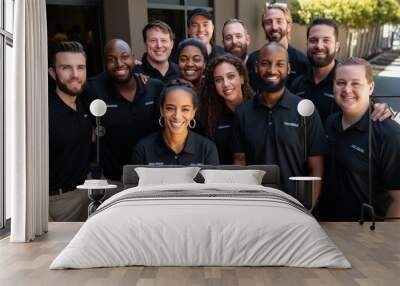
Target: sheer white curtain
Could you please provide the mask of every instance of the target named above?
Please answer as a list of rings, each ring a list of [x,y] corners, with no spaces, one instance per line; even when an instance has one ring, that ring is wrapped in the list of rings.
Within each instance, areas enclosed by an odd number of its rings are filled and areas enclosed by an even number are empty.
[[[48,119],[47,46],[46,0],[17,0],[15,4],[15,12],[14,25],[15,29],[14,38],[14,93],[6,95],[6,187],[10,189],[12,194],[11,229],[11,242],[25,242],[30,241],[46,232],[48,227]]]

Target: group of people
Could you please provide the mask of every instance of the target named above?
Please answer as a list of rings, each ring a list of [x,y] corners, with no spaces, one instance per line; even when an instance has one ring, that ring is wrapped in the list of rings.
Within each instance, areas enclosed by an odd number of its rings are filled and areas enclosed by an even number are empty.
[[[179,43],[173,54],[174,34],[168,24],[158,20],[148,23],[143,30],[143,39],[146,50],[139,65],[129,45],[121,39],[112,39],[104,47],[105,72],[86,80],[85,52],[78,42],[62,42],[57,45],[48,73],[56,81],[56,89],[49,92],[50,192],[50,218],[62,221],[83,220],[88,200],[74,188],[83,182],[89,174],[94,141],[93,120],[87,109],[92,99],[102,99],[109,107],[101,121],[106,133],[100,140],[100,164],[105,178],[120,185],[123,166],[127,164],[141,164],[160,165],[277,164],[280,168],[282,191],[295,196],[295,184],[288,179],[292,176],[316,176],[324,178],[315,188],[320,197],[314,202],[317,216],[325,220],[354,220],[360,218],[361,204],[369,201],[369,172],[372,165],[373,203],[380,218],[400,218],[400,175],[400,126],[391,117],[391,109],[384,103],[371,103],[370,98],[374,88],[371,65],[363,59],[351,58],[339,64],[334,58],[339,49],[338,28],[334,20],[321,18],[312,20],[307,30],[307,56],[288,44],[292,21],[289,9],[274,4],[266,6],[260,19],[268,42],[249,56],[247,49],[251,41],[245,25],[240,19],[230,19],[222,26],[223,48],[212,43],[214,28],[212,14],[201,8],[191,10],[187,22],[189,37]],[[315,104],[316,112],[306,119],[307,129],[297,107],[301,99],[309,99]]]

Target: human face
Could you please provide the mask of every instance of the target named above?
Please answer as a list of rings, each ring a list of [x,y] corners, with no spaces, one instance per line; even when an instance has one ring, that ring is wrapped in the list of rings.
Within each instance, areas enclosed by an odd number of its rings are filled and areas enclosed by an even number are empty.
[[[227,62],[223,62],[215,67],[213,76],[215,88],[218,95],[222,97],[225,101],[233,103],[237,106],[243,101],[242,85],[244,84],[244,79],[239,73],[235,66]]]
[[[190,24],[188,28],[188,33],[191,37],[200,39],[207,46],[210,42],[213,34],[214,28],[214,26],[211,20],[206,17],[202,15],[192,16]]]
[[[127,83],[131,80],[132,76],[132,71],[134,67],[134,57],[128,45],[121,41],[117,41],[109,46],[105,51],[105,58],[106,70],[109,76],[118,84],[123,84]]]
[[[170,133],[174,134],[178,134],[187,133],[188,128],[190,121],[194,118],[196,110],[193,105],[192,95],[186,91],[182,89],[176,89],[171,91],[166,94],[165,100],[163,106],[161,106],[160,111],[161,115],[164,119],[165,123],[165,127]]]
[[[257,62],[256,68],[259,78],[259,87],[262,91],[271,92],[281,91],[284,87],[290,70],[287,53],[282,47],[269,46],[260,50],[259,58]]]
[[[345,115],[363,115],[368,108],[370,95],[372,94],[374,87],[374,82],[368,83],[366,76],[366,71],[364,66],[358,65],[350,65],[348,66],[342,66],[337,68],[334,84],[335,101]]]
[[[178,64],[181,76],[186,80],[192,83],[196,83],[201,79],[203,72],[205,68],[205,60],[201,51],[198,47],[194,46],[187,46],[182,49],[178,59]]]
[[[264,14],[262,23],[263,27],[266,37],[269,41],[274,41],[279,42],[283,39],[287,37],[291,29],[291,25],[287,22],[284,14],[282,10],[276,9],[268,9]]]
[[[169,33],[165,33],[157,28],[151,28],[146,33],[146,40],[145,45],[148,56],[151,60],[157,63],[163,63],[167,62],[171,53],[173,46],[173,41]]]
[[[50,68],[49,71],[50,75],[56,80],[56,88],[60,91],[68,95],[72,96],[76,96],[81,94],[86,84],[86,80],[87,76],[86,71],[86,60],[83,54],[79,53],[65,52],[61,52],[56,54],[55,61],[55,68]]]
[[[226,25],[223,31],[223,43],[225,51],[230,53],[238,57],[243,60],[246,58],[248,45],[250,44],[250,38],[244,28],[240,23],[237,22]]]
[[[333,27],[326,25],[317,25],[310,28],[307,43],[307,55],[311,63],[315,67],[324,67],[335,61],[334,60],[337,52],[339,48],[339,42],[336,41],[335,36],[335,31]]]

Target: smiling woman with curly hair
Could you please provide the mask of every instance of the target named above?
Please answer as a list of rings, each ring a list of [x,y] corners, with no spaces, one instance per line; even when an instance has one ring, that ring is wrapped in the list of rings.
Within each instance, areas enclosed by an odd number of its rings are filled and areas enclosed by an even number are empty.
[[[233,153],[230,146],[232,133],[232,128],[233,114],[237,106],[253,96],[253,92],[249,85],[249,81],[247,71],[245,67],[240,59],[230,54],[224,54],[211,60],[206,70],[204,85],[201,98],[202,102],[201,107],[201,116],[203,125],[205,126],[207,135],[216,143],[221,164],[233,164]]]

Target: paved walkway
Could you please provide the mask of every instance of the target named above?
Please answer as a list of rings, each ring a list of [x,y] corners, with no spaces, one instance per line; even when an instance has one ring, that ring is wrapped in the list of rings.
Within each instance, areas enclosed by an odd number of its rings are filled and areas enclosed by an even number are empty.
[[[377,57],[372,60],[371,63],[373,65],[375,76],[375,96],[389,96],[389,98],[383,98],[379,100],[390,104],[395,110],[400,111],[400,50],[391,50],[393,51],[388,51]]]

